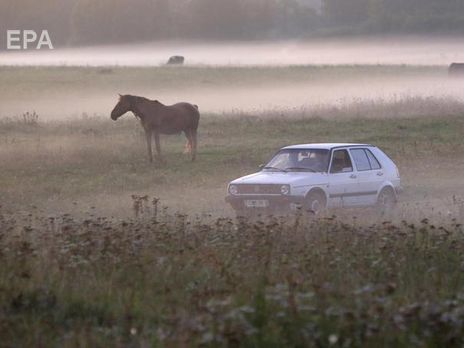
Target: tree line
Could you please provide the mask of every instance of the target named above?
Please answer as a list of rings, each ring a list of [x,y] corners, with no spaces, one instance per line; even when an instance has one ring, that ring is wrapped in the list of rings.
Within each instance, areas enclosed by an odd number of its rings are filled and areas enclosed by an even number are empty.
[[[380,33],[408,33],[433,32],[460,33],[464,32],[464,1],[460,0],[97,0],[1,0],[0,5],[0,26],[3,33],[8,29],[20,29],[49,30],[55,45],[81,45],[176,39],[241,40],[287,38],[303,38],[311,36],[349,34]],[[6,35],[2,34],[1,40],[5,41]]]

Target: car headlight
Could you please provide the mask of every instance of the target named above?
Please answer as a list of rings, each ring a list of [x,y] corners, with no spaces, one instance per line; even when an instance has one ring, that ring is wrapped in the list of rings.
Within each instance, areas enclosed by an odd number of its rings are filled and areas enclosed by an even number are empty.
[[[229,188],[229,193],[233,195],[239,194],[238,193],[238,187],[235,185],[230,185]]]
[[[281,192],[281,194],[286,195],[290,194],[290,186],[288,185],[282,185],[280,190]]]

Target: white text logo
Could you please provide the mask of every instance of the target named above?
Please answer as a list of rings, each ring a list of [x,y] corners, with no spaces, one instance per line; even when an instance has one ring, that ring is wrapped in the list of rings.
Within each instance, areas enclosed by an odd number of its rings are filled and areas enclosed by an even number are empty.
[[[7,50],[25,50],[29,48],[34,48],[38,50],[44,48],[53,49],[53,45],[49,34],[47,30],[43,30],[39,36],[36,31],[32,30],[7,30]]]

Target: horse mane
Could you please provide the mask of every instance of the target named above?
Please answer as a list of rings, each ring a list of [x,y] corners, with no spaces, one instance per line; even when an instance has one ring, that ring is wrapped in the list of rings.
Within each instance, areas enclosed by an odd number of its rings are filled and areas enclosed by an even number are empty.
[[[157,100],[152,100],[141,96],[127,95],[131,100],[132,101],[137,101],[154,102],[159,103],[159,104],[163,105],[162,103]]]
[[[128,98],[132,108],[132,110],[131,110],[136,118],[140,120],[143,118],[143,114],[140,111],[137,105],[137,104],[142,102],[155,103],[160,105],[164,105],[157,100],[151,100],[147,98],[139,96],[129,95],[125,95],[124,97]]]
[[[127,97],[132,101],[150,101],[149,99],[144,97],[132,95],[126,95],[126,97]]]

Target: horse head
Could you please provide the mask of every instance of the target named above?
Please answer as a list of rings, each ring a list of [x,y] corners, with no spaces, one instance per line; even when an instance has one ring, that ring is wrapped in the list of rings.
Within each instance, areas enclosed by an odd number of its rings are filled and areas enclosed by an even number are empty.
[[[131,96],[127,95],[120,95],[119,93],[119,100],[118,102],[111,113],[111,119],[115,121],[120,117],[129,111],[132,111],[132,107]]]

